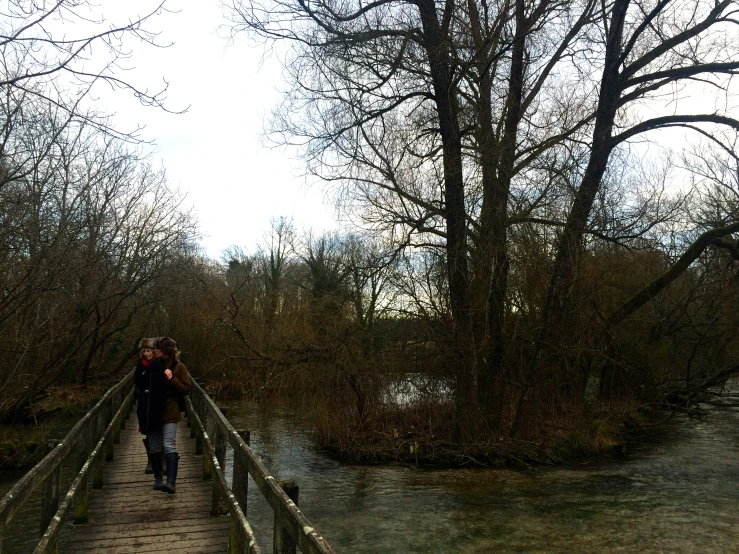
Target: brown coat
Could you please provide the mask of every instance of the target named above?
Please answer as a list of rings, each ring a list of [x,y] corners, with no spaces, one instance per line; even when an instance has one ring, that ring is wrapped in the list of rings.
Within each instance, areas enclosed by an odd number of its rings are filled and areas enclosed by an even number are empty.
[[[179,362],[172,372],[172,377],[167,383],[167,387],[172,389],[176,394],[172,396],[171,391],[168,395],[162,420],[162,424],[180,422],[182,418],[178,405],[177,396],[188,396],[191,386],[189,373],[184,363]],[[172,362],[170,359],[162,359],[165,368],[169,368]]]

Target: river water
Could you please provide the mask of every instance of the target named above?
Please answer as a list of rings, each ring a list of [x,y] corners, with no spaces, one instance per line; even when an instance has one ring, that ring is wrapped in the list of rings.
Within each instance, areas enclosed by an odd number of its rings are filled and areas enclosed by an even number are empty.
[[[627,461],[567,468],[546,468],[528,472],[493,469],[431,470],[399,465],[383,466],[352,466],[333,461],[312,445],[309,429],[286,409],[260,410],[248,403],[227,402],[229,420],[238,429],[251,429],[251,445],[277,479],[295,479],[300,487],[299,506],[338,553],[389,553],[587,552],[739,552],[739,397],[732,397],[721,406],[702,406],[708,414],[699,420],[677,415],[661,428],[658,435],[633,446]],[[249,495],[248,517],[265,552],[271,551],[272,514],[252,483]]]

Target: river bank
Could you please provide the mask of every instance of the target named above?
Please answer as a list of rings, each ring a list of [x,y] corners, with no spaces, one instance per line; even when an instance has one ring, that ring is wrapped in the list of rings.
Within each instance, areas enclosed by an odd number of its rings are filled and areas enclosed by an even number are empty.
[[[29,469],[41,460],[46,453],[45,444],[50,439],[61,439],[98,400],[113,382],[98,382],[87,386],[77,385],[67,385],[50,388],[42,399],[34,404],[22,422],[0,424],[0,481],[4,473],[9,472],[14,475],[16,472]]]
[[[455,441],[451,414],[445,417],[445,408],[451,413],[452,407],[440,406],[417,409],[389,410],[355,424],[337,421],[324,414],[318,417],[309,412],[307,419],[316,430],[315,440],[329,454],[339,460],[349,463],[370,464],[397,462],[445,469],[465,466],[527,468],[539,465],[575,464],[612,459],[621,459],[626,455],[630,443],[642,437],[642,424],[647,424],[653,416],[634,407],[622,406],[618,409],[608,408],[550,427],[548,435],[538,442],[517,439],[503,435],[494,440],[484,438],[466,443]]]
[[[442,469],[464,467],[496,467],[527,468],[540,465],[576,464],[601,460],[623,459],[629,449],[629,443],[640,438],[643,425],[651,425],[654,413],[633,401],[612,401],[587,410],[573,411],[548,420],[540,426],[535,435],[524,438],[509,435],[508,431],[497,433],[489,429],[480,429],[474,438],[460,442],[455,424],[457,420],[452,391],[444,382],[420,373],[409,373],[397,380],[388,382],[373,398],[365,403],[360,415],[350,396],[341,398],[303,395],[296,393],[257,398],[253,401],[266,406],[275,404],[288,405],[312,430],[312,441],[330,456],[344,463],[372,465],[395,462]],[[235,393],[235,388],[221,381],[209,381],[204,388],[217,402],[252,401]]]

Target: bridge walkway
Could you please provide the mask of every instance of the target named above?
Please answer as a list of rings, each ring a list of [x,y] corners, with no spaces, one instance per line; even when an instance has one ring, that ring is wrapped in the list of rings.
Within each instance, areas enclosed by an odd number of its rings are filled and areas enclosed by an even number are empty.
[[[228,552],[230,521],[228,516],[211,516],[212,484],[202,479],[203,455],[195,455],[195,440],[190,438],[190,431],[184,419],[178,426],[177,443],[180,456],[176,491],[174,495],[152,490],[153,476],[145,474],[146,456],[135,413],[131,413],[125,429],[120,431],[120,445],[116,446],[114,460],[105,464],[102,489],[92,489],[89,499],[89,522],[82,524],[69,524],[59,544],[59,551],[74,554],[92,552],[109,554],[178,552],[185,553],[209,553]]]

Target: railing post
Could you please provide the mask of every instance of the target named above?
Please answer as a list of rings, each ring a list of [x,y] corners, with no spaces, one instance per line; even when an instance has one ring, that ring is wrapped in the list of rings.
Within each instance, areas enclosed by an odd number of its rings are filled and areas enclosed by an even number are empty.
[[[198,455],[203,454],[203,431],[200,429],[194,429],[195,437],[195,454]]]
[[[224,491],[222,491],[220,481],[219,479],[213,478],[212,481],[212,497],[211,514],[212,516],[228,514],[229,511],[224,502]]]
[[[89,455],[93,448],[94,432],[93,426],[96,422],[90,417],[82,426],[79,431],[76,450],[75,464],[74,469],[75,473],[79,472],[86,462]]]
[[[113,443],[111,435],[108,435],[105,440],[103,446],[104,454],[104,458],[106,462],[114,461],[114,454]]]
[[[246,551],[244,546],[239,527],[240,527],[239,523],[236,518],[232,515],[230,519],[229,554],[241,554]],[[2,538],[0,534],[0,540]]]
[[[296,554],[296,545],[290,536],[287,530],[282,524],[279,512],[275,510],[274,521],[273,554]],[[299,488],[295,481],[280,481],[279,484],[282,489],[295,504],[298,506]]]
[[[58,509],[60,500],[61,470],[61,459],[56,466],[44,480],[42,487],[40,519],[40,536],[43,536],[46,530]],[[49,440],[47,443],[47,451],[50,452],[62,441],[54,440]]]
[[[207,480],[212,478],[212,465],[211,454],[205,446],[205,436],[207,433],[206,423],[203,420],[203,427],[201,439],[201,449],[203,456],[203,480]]]
[[[98,452],[98,454],[92,462],[92,485],[94,489],[102,488],[104,459],[105,453],[103,452]],[[95,445],[100,440],[105,432],[106,427],[104,421],[104,411],[99,409],[95,417],[95,432],[94,439]]]
[[[94,423],[95,432],[94,441],[95,443],[100,440],[105,432],[107,426],[105,422],[105,417],[104,410],[98,410],[95,416],[95,425]]]
[[[75,497],[75,511],[74,524],[82,524],[88,521],[89,483],[88,475],[87,472],[82,479]]]
[[[214,453],[224,474],[226,473],[226,442],[224,434],[217,421],[214,430],[213,439]]]
[[[127,414],[126,406],[127,402],[125,394],[125,388],[121,386],[120,395],[120,399],[119,406],[123,407],[119,420],[119,430],[125,430],[126,426],[126,420],[128,419]]]
[[[111,421],[113,422],[113,426],[111,431],[113,444],[119,444],[120,442],[121,419],[117,414],[119,410],[121,404],[119,395],[113,395],[111,399]]]
[[[225,476],[226,471],[225,466],[225,459],[226,443],[224,435],[217,421],[214,427],[214,431],[211,438],[215,456],[222,472]],[[228,513],[228,509],[224,506],[224,492],[221,488],[220,479],[212,478],[212,502],[211,515],[222,515]]]
[[[93,489],[99,489],[103,487],[104,464],[105,452],[98,452],[96,457],[92,463],[92,485]]]
[[[130,414],[132,410],[133,402],[133,397],[131,397],[128,402],[127,407],[125,411],[125,420],[128,421],[130,417]],[[132,380],[129,381],[124,388],[124,394],[127,399],[128,393],[132,390]]]
[[[232,492],[246,518],[247,513],[248,473],[248,469],[244,460],[244,454],[240,448],[234,448],[234,459]],[[242,430],[237,432],[248,446],[250,443],[250,430]]]
[[[206,404],[204,398],[203,393],[198,393],[197,398],[197,412],[204,426],[207,418],[207,411],[205,405]]]

